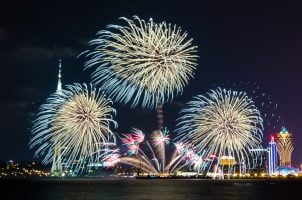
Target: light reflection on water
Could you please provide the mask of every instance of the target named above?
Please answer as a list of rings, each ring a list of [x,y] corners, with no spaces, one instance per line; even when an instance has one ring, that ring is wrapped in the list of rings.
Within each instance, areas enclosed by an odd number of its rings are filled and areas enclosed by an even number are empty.
[[[201,199],[208,200],[241,200],[284,199],[288,198],[288,195],[299,195],[302,190],[302,181],[294,180],[289,181],[283,180],[215,180],[161,180],[157,179],[147,180],[108,180],[94,179],[58,180],[27,180],[0,180],[1,196],[5,195],[9,195],[9,199],[54,200],[100,200],[98,199],[115,200],[121,199],[130,200],[136,199],[147,200],[176,200],[180,199],[189,200]]]

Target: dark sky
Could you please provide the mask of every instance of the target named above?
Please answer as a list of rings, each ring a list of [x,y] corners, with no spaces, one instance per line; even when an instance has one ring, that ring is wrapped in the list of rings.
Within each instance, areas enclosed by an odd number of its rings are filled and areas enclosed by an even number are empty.
[[[31,160],[33,155],[28,146],[31,124],[38,107],[56,88],[57,67],[59,58],[63,59],[63,84],[90,82],[90,71],[83,71],[83,59],[77,58],[78,54],[87,49],[87,42],[95,37],[97,31],[105,28],[107,24],[121,23],[118,18],[122,16],[130,18],[135,14],[146,20],[151,17],[157,22],[166,21],[181,26],[194,40],[194,44],[198,46],[199,56],[199,65],[194,78],[184,90],[183,96],[176,98],[174,103],[169,104],[164,107],[165,123],[171,131],[175,128],[175,120],[179,111],[192,96],[202,94],[213,88],[213,84],[225,85],[227,80],[240,86],[240,81],[254,83],[260,86],[259,90],[269,94],[272,101],[278,104],[278,110],[273,111],[283,117],[279,124],[275,124],[276,130],[269,128],[264,129],[264,145],[267,145],[268,136],[279,130],[283,124],[293,134],[295,147],[293,155],[293,163],[297,165],[302,162],[302,125],[301,121],[302,111],[301,77],[302,55],[302,4],[284,1],[263,0],[241,1],[157,1],[130,0],[110,1],[75,1],[55,3],[51,1],[29,1],[10,1],[0,7],[0,60],[1,74],[0,83],[1,87],[0,110],[0,160]],[[116,119],[119,123],[119,131],[128,130],[132,127],[139,127],[147,132],[156,127],[155,112],[138,109],[130,109],[126,106],[116,104],[117,112]]]

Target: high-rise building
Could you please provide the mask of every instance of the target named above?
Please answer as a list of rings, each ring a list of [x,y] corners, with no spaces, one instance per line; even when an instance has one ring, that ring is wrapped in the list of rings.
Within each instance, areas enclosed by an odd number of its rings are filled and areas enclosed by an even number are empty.
[[[291,166],[291,157],[294,147],[293,149],[292,135],[293,134],[289,133],[285,127],[282,127],[281,131],[277,135],[277,151],[279,155],[280,161],[280,166]]]
[[[277,149],[276,145],[275,138],[274,136],[271,136],[271,139],[269,143],[268,150],[268,174],[271,176],[275,174],[276,173],[277,163]]]

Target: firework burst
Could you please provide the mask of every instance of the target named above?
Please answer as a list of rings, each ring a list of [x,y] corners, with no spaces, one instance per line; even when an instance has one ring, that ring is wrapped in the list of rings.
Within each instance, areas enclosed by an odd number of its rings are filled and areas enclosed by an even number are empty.
[[[72,85],[68,85],[66,90],[63,90],[59,93],[54,93],[47,99],[46,103],[41,106],[36,119],[33,123],[33,127],[32,130],[33,136],[30,141],[30,148],[36,148],[35,156],[44,156],[42,163],[47,164],[52,162],[55,152],[60,147],[60,156],[66,165],[74,169],[78,170],[83,168],[85,164],[95,162],[94,152],[98,151],[102,145],[113,139],[115,142],[115,138],[110,128],[110,124],[117,126],[116,122],[112,118],[112,114],[116,111],[110,106],[111,102],[98,90],[91,86],[76,84]]]
[[[93,82],[97,84],[101,84],[101,88],[109,94],[112,98],[118,102],[129,103],[134,107],[140,103],[143,107],[152,108],[158,104],[163,104],[182,92],[183,88],[188,84],[189,80],[193,77],[195,68],[197,64],[197,46],[192,46],[192,39],[187,39],[188,34],[175,25],[167,24],[166,22],[156,23],[151,19],[147,22],[134,15],[133,20],[122,17],[121,19],[127,24],[125,26],[115,25],[107,25],[108,30],[102,30],[98,32],[98,38],[89,42],[89,45],[95,47],[83,53],[90,58],[85,64],[85,68],[97,67],[92,75]]]
[[[267,132],[276,132],[280,130],[282,126],[284,126],[285,122],[283,121],[279,107],[276,101],[272,98],[270,94],[266,91],[259,85],[255,82],[245,81],[236,81],[238,82],[225,81],[225,82],[217,84],[213,84],[214,88],[215,87],[219,86],[226,89],[230,89],[240,91],[245,91],[248,96],[253,100],[256,106],[259,110],[263,119],[263,123],[264,131]]]
[[[191,142],[196,147],[197,152],[206,151],[208,156],[213,154],[219,157],[224,156],[231,156],[239,160],[243,160],[248,161],[249,149],[261,148],[262,132],[263,127],[260,113],[255,106],[253,101],[243,92],[239,92],[217,88],[219,89],[209,91],[205,96],[200,95],[195,97],[192,101],[188,103],[188,107],[180,112],[184,115],[178,119],[177,129],[178,139],[180,138],[184,141]]]
[[[173,173],[187,166],[193,166],[196,170],[200,171],[206,167],[207,163],[202,158],[202,157],[195,154],[193,149],[191,146],[181,142],[176,142],[174,150],[169,158],[169,160],[166,164],[165,145],[168,145],[169,137],[167,129],[164,129],[165,133],[158,131],[153,132],[151,137],[152,139],[151,143],[148,141],[136,140],[139,131],[140,136],[143,133],[138,129],[133,129],[132,133],[125,134],[123,135],[122,144],[126,146],[127,156],[125,154],[121,153],[119,149],[108,149],[103,150],[100,156],[104,167],[111,167],[118,163],[130,165],[135,167],[149,174],[156,175],[166,175],[170,173]],[[145,138],[144,136],[139,138]]]

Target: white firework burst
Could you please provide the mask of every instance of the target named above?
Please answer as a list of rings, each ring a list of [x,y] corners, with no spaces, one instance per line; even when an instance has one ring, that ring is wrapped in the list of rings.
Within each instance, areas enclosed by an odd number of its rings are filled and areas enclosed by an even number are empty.
[[[177,130],[178,137],[185,141],[188,141],[193,143],[198,151],[206,151],[208,155],[214,154],[219,157],[226,156],[232,157],[237,160],[247,162],[251,149],[261,148],[263,122],[259,111],[255,106],[253,101],[245,93],[218,88],[217,90],[212,90],[205,95],[199,95],[187,104],[188,108],[183,109],[181,112],[183,116],[178,119]]]
[[[95,47],[91,50],[84,52],[89,59],[85,64],[86,68],[97,67],[92,75],[93,82],[97,84],[111,96],[116,102],[131,103],[131,106],[135,106],[140,103],[143,107],[152,108],[158,104],[163,104],[172,99],[177,95],[182,93],[183,89],[188,83],[193,76],[197,63],[197,46],[192,46],[192,39],[187,39],[188,34],[175,25],[167,24],[166,22],[156,23],[151,19],[147,22],[134,15],[134,20],[128,19],[123,17],[120,18],[126,22],[126,26],[114,25],[108,25],[108,30],[102,30],[98,32],[98,38],[89,42],[89,45]]]
[[[60,147],[60,156],[65,164],[71,168],[80,171],[88,164],[96,161],[95,152],[99,150],[106,143],[112,140],[115,141],[115,137],[111,129],[111,125],[117,126],[117,124],[112,118],[112,114],[116,112],[111,106],[111,102],[97,89],[91,86],[87,86],[86,84],[75,84],[66,86],[67,89],[62,90],[61,92],[52,94],[40,108],[37,118],[34,120],[32,130],[33,136],[30,141],[30,148],[36,148],[35,156],[42,156],[44,157],[42,161],[45,164],[52,163],[55,152]]]

